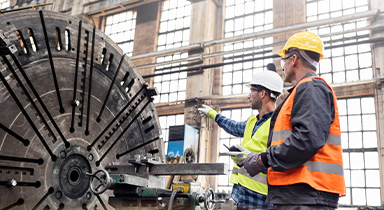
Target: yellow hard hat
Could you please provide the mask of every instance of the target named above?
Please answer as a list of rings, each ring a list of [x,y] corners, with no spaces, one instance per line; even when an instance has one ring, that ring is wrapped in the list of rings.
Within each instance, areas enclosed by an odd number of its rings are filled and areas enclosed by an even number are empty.
[[[320,61],[324,57],[323,53],[324,47],[323,43],[320,37],[317,35],[311,32],[302,32],[295,34],[289,38],[286,44],[283,49],[276,53],[282,57],[285,57],[285,51],[291,48],[297,48],[303,50],[312,51],[317,53],[320,54]]]

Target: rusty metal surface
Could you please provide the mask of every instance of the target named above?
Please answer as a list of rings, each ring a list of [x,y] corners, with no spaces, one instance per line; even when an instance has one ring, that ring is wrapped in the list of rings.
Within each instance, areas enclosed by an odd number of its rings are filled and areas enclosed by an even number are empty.
[[[157,176],[162,175],[223,175],[227,174],[228,170],[228,164],[222,163],[189,163],[185,164],[155,164],[151,165],[147,170],[147,165],[141,165],[143,166],[138,165],[134,166],[135,165],[111,165],[105,167],[107,171],[112,174],[132,174],[149,175],[153,175]]]
[[[156,92],[148,88],[128,57],[123,55],[121,49],[100,31],[89,24],[63,14],[46,11],[23,11],[0,16],[0,29],[7,43],[0,43],[3,50],[12,45],[18,49],[16,53],[6,55],[2,49],[0,68],[0,186],[0,209],[109,209],[106,193],[96,197],[89,189],[89,178],[86,174],[102,169],[109,164],[125,164],[137,154],[144,155],[149,152],[162,159],[163,155],[158,116],[151,96]]]

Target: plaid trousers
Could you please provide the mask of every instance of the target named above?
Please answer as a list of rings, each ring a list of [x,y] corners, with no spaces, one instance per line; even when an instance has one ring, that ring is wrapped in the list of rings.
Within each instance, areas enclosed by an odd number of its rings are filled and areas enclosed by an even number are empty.
[[[231,195],[233,200],[237,203],[238,210],[239,209],[248,209],[253,210],[264,209],[274,209],[273,205],[265,203],[266,197],[266,195],[261,194],[246,188],[243,186],[239,184],[234,184],[233,187]]]

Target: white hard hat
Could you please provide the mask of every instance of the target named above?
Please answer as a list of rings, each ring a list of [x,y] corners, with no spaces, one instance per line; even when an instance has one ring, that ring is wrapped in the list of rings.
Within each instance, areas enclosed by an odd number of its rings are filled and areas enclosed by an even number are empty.
[[[266,70],[268,71],[263,71],[255,74],[252,79],[251,83],[250,83],[245,86],[250,87],[252,86],[250,85],[259,85],[264,87],[272,91],[272,92],[276,92],[280,94],[283,92],[283,82],[279,74],[275,73],[277,72]]]

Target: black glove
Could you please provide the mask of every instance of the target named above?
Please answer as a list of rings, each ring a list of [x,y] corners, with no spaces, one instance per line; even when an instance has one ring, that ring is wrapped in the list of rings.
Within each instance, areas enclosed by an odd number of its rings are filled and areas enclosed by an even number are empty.
[[[244,167],[250,176],[254,176],[261,172],[266,168],[263,164],[259,158],[260,154],[258,153],[251,152],[250,155],[249,153],[245,159],[242,159],[238,158],[237,163],[238,166],[240,167],[244,166]]]
[[[232,152],[241,152],[240,148],[239,150],[234,144],[233,146],[231,146],[228,150]]]

